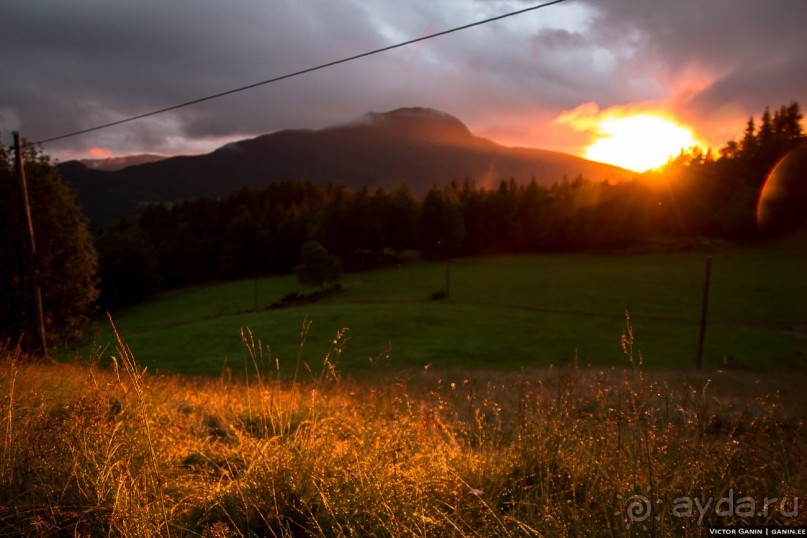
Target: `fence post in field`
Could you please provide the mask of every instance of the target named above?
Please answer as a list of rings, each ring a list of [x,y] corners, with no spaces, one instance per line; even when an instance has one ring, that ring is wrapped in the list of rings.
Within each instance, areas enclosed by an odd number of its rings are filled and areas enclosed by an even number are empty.
[[[256,273],[254,276],[254,310],[257,312],[259,309],[259,304],[258,283],[258,277]]]
[[[450,294],[450,254],[446,252],[445,263],[445,288],[446,298],[449,298]]]
[[[706,268],[704,288],[701,317],[699,343],[696,364],[697,369],[701,368],[707,316],[710,279],[711,263],[712,257],[708,256],[706,260]]]

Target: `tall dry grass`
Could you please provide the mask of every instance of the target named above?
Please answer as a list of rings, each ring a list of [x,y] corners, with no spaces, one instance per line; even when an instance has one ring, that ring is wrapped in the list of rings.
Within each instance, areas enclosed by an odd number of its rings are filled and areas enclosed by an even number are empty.
[[[331,352],[316,369],[300,363],[293,379],[281,379],[272,354],[246,331],[245,350],[253,365],[249,376],[234,374],[216,379],[150,375],[142,370],[123,341],[119,341],[112,370],[102,371],[92,364],[40,364],[8,351],[0,364],[0,535],[67,534],[145,536],[624,536],[629,535],[700,536],[705,525],[804,524],[807,519],[793,504],[806,490],[804,401],[792,376],[735,372],[643,373],[629,325],[623,340],[628,368],[605,370],[566,368],[519,374],[415,371],[371,382],[343,380],[336,366],[347,333],[337,334]],[[711,509],[685,516],[671,511],[680,497],[717,498],[778,498],[766,514],[750,517],[724,516]],[[642,517],[645,498],[654,511]]]

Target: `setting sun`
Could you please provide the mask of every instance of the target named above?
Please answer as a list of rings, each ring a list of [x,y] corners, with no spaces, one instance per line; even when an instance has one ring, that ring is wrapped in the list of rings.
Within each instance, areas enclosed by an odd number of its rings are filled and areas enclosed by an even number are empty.
[[[602,111],[593,103],[587,103],[559,117],[558,122],[569,125],[576,130],[591,133],[594,141],[585,148],[583,155],[587,159],[615,165],[635,171],[641,172],[664,165],[670,158],[676,156],[681,150],[698,144],[691,130],[661,113],[615,108]]]
[[[612,164],[640,172],[661,166],[667,162],[669,158],[678,154],[681,149],[695,145],[696,143],[690,130],[662,117],[643,114],[620,118],[607,118],[599,123],[598,128],[601,137],[586,149],[585,157],[592,160]]]

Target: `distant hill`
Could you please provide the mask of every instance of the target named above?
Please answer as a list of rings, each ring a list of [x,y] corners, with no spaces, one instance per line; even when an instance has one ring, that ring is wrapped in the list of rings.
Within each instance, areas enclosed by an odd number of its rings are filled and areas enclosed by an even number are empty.
[[[77,161],[90,169],[110,171],[116,171],[131,166],[155,162],[166,159],[166,156],[151,154],[139,154],[129,156],[113,157],[101,159],[84,159]]]
[[[206,155],[174,157],[112,171],[94,169],[74,160],[59,165],[63,177],[72,184],[94,228],[136,211],[143,203],[225,195],[242,186],[257,187],[286,180],[298,180],[316,183],[340,183],[352,188],[389,188],[406,181],[415,194],[424,194],[432,186],[472,178],[480,184],[495,186],[501,180],[513,177],[524,183],[534,178],[541,184],[549,184],[581,174],[588,179],[619,181],[634,176],[632,172],[614,166],[593,162],[568,154],[537,149],[505,147],[473,135],[461,121],[447,113],[425,108],[403,108],[384,113],[370,113],[352,122],[319,130],[286,130],[228,144]]]

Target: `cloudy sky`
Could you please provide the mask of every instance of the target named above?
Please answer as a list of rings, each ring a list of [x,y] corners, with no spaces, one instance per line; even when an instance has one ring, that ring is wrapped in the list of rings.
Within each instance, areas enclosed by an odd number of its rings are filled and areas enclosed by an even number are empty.
[[[405,106],[425,106],[447,111],[463,120],[476,133],[502,143],[580,153],[594,133],[576,126],[568,118],[644,110],[661,111],[692,127],[698,139],[717,147],[739,132],[749,114],[796,100],[807,106],[807,2],[801,0],[569,0],[562,4],[147,119],[45,145],[45,151],[59,158],[147,152],[170,154],[208,151],[228,141],[286,128],[318,128],[352,120],[369,111],[383,111]],[[375,0],[143,0],[128,2],[101,0],[15,0],[3,3],[0,56],[0,142],[9,144],[12,129],[30,139],[40,140],[190,100],[540,3],[511,0],[409,0],[402,2]]]

